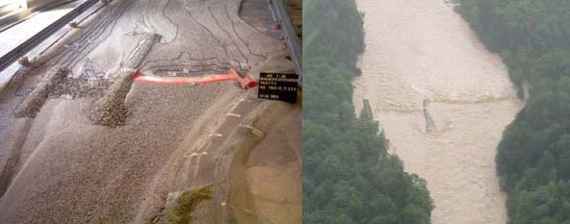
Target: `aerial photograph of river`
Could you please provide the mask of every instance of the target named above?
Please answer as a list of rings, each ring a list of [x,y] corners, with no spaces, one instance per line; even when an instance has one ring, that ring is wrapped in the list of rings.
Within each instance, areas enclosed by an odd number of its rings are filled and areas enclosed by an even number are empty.
[[[389,152],[400,157],[407,171],[417,174],[427,181],[427,186],[434,201],[435,208],[432,213],[432,224],[458,223],[465,224],[506,224],[505,194],[500,191],[495,162],[496,148],[507,125],[512,122],[522,105],[508,76],[506,67],[498,56],[485,48],[461,16],[455,12],[452,4],[439,0],[406,1],[398,0],[357,0],[357,6],[364,16],[365,50],[359,63],[363,74],[354,80],[356,112],[361,110],[363,99],[368,99],[375,117],[379,122],[389,142]]]

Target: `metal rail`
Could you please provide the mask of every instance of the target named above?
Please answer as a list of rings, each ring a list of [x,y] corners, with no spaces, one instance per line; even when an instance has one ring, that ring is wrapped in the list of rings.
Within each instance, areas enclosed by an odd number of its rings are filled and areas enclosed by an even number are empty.
[[[302,73],[303,75],[302,66],[302,53],[300,41],[293,26],[285,5],[285,0],[268,0],[270,9],[271,9],[274,20],[279,23],[281,27],[284,32],[284,37],[291,52],[291,57],[296,67],[296,71],[300,77],[300,81],[302,81]]]
[[[63,0],[65,1],[60,0],[53,2],[42,2],[42,4],[36,4],[31,6],[27,5],[30,0],[23,0],[25,6],[18,10],[11,12],[2,12],[2,6],[0,6],[0,33],[10,28],[23,22],[31,17],[38,11],[49,10],[63,5],[71,3],[78,0]]]
[[[88,0],[83,3],[53,23],[49,25],[15,48],[6,54],[0,57],[0,71],[2,71],[15,62],[46,39],[56,31],[60,29],[70,22],[86,10],[100,1],[98,0]]]

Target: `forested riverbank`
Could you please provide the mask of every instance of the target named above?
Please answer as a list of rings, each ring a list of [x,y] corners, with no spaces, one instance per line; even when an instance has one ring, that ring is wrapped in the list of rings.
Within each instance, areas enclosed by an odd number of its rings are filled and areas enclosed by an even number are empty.
[[[496,161],[502,188],[508,193],[507,207],[511,224],[570,224],[570,62],[570,2],[561,0],[521,0],[517,1],[503,0],[458,0],[460,4],[457,9],[468,21],[489,49],[500,54],[509,69],[510,78],[519,88],[519,96],[526,99],[526,106],[516,117],[513,123],[505,130],[503,138],[499,146]]]
[[[364,35],[362,15],[358,12],[354,0],[334,0],[328,1],[306,0],[303,7],[304,27],[311,27],[304,32],[305,93],[303,142],[304,156],[304,223],[390,223],[423,224],[430,223],[430,216],[433,205],[423,180],[416,176],[404,172],[402,162],[395,156],[387,153],[386,142],[378,123],[374,121],[370,110],[357,117],[354,108],[352,79],[360,73],[356,65],[360,54],[364,51]]]

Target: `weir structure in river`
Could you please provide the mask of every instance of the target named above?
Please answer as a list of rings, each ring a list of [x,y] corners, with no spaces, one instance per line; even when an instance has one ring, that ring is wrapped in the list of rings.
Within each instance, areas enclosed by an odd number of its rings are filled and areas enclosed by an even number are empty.
[[[498,56],[487,51],[463,19],[453,10],[453,6],[441,0],[357,0],[358,7],[364,14],[365,37],[366,49],[359,62],[363,74],[354,81],[356,111],[361,111],[363,99],[369,100],[375,118],[379,121],[390,144],[390,152],[396,154],[403,160],[405,169],[425,179],[435,205],[432,215],[432,224],[456,223],[461,224],[505,224],[507,219],[504,193],[500,191],[495,164],[496,149],[505,128],[514,118],[521,106],[504,65]]]

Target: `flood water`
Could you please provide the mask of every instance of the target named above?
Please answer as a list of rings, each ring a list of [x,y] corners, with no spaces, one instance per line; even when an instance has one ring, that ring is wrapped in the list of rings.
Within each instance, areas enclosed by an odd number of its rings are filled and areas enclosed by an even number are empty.
[[[354,80],[355,90],[354,99],[357,111],[361,108],[363,99],[369,99],[375,116],[382,126],[390,146],[390,152],[396,154],[403,160],[406,170],[417,174],[426,180],[436,207],[432,214],[432,224],[506,224],[505,194],[499,188],[495,162],[496,149],[505,128],[514,118],[522,105],[517,98],[505,66],[498,56],[487,51],[467,24],[453,9],[452,5],[441,0],[357,0],[359,10],[365,14],[366,50],[359,61],[363,75]],[[426,127],[426,117],[433,121],[431,127]]]

